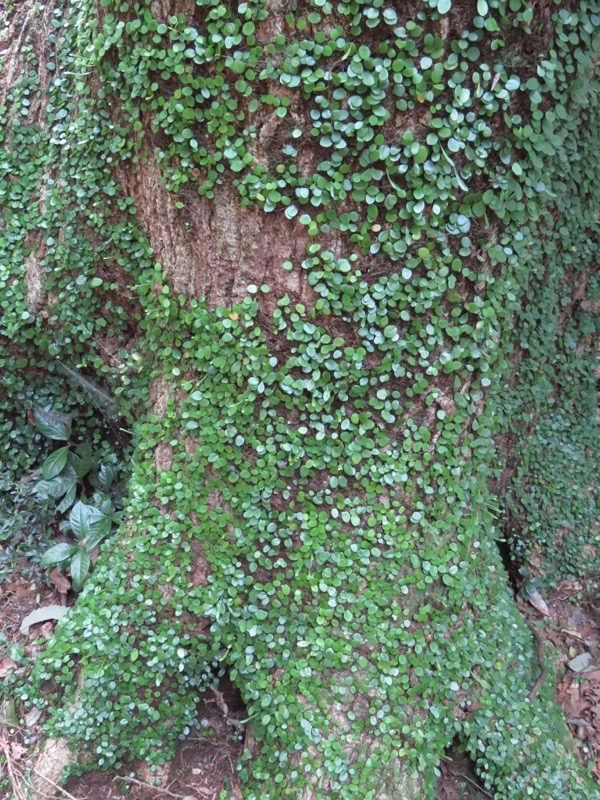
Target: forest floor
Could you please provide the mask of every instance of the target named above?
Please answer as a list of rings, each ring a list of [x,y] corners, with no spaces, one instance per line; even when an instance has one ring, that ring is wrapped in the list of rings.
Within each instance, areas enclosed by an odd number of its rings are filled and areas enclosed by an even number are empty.
[[[49,788],[68,800],[217,800],[223,788],[243,800],[236,778],[236,762],[244,746],[238,721],[244,717],[243,703],[235,688],[224,679],[217,691],[206,692],[199,703],[197,728],[178,745],[176,757],[163,772],[152,773],[144,765],[133,764],[112,773],[94,771],[70,780],[64,789]],[[593,606],[593,598],[599,596],[600,578],[581,582],[562,581],[545,599],[549,614],[543,615],[528,603],[521,603],[521,608],[529,623],[543,633],[545,666],[550,669],[548,680],[556,680],[555,692],[573,736],[577,740],[581,757],[600,782],[600,610]],[[52,585],[23,559],[9,581],[0,585],[0,682],[15,674],[23,679],[57,623],[48,621],[32,626],[27,635],[20,631],[22,621],[32,610],[51,605],[71,605],[76,598],[72,592],[58,592],[64,585],[55,573]],[[26,777],[34,762],[43,737],[38,712],[32,712],[24,718],[18,717],[18,701],[16,697],[0,708],[0,798],[21,800],[27,787]],[[478,780],[469,757],[458,748],[448,753],[442,765],[436,800],[481,800],[492,795],[485,791]]]

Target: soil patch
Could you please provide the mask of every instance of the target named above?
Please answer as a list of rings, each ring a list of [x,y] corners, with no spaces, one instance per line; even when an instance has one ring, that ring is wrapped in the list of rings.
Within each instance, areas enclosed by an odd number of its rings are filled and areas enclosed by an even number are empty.
[[[97,800],[102,797],[108,800],[167,800],[171,798],[190,800],[217,800],[222,790],[235,791],[237,786],[236,764],[244,745],[244,735],[239,721],[243,718],[244,707],[238,692],[228,679],[224,678],[217,689],[204,692],[199,705],[197,724],[187,739],[178,745],[175,757],[164,771],[159,770],[154,774],[143,764],[135,763],[114,773],[94,771],[70,780],[65,788],[76,800]]]
[[[585,581],[562,581],[551,595],[545,598],[549,612],[540,625],[540,615],[530,605],[523,609],[526,618],[535,623],[545,639],[545,657],[548,667],[554,667],[558,680],[556,687],[557,698],[565,713],[566,722],[577,744],[581,760],[591,768],[596,780],[600,781],[600,607],[596,606],[600,589],[600,577],[596,576]]]
[[[456,745],[451,748],[445,761],[441,764],[441,776],[438,783],[435,800],[483,800],[492,796],[480,786],[474,771],[472,762],[466,753]]]

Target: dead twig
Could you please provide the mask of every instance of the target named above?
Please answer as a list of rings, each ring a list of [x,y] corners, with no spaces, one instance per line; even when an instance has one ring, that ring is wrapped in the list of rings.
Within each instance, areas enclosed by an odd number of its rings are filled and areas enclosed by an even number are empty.
[[[186,796],[174,793],[167,789],[162,788],[158,786],[153,786],[150,784],[135,778],[128,776],[118,776],[113,779],[115,781],[123,781],[127,783],[132,783],[142,787],[155,790],[157,793],[161,793],[178,800],[185,800]],[[212,800],[215,796],[213,793],[200,787],[194,787],[194,792],[199,794]]]
[[[227,703],[225,702],[223,694],[215,688],[213,686],[211,690],[215,697],[217,705],[221,711],[228,725],[235,727],[239,731],[245,731],[244,725],[234,717],[230,715],[229,709]]]
[[[33,770],[38,777],[45,781],[69,800],[79,800],[62,787],[46,776],[35,768]]]
[[[13,791],[15,800],[26,800],[25,796],[21,790],[21,782],[17,776],[17,772],[21,775],[20,771],[16,770],[13,764],[9,749],[9,745],[4,741],[0,739],[0,747],[4,753],[8,775]]]
[[[493,796],[486,791],[474,781],[470,777],[463,773],[459,773],[459,777],[465,780],[478,790],[480,792],[491,799]]]

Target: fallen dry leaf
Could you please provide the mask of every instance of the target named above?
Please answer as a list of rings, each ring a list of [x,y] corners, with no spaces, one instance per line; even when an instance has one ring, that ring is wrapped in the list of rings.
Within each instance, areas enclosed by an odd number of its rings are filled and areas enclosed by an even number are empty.
[[[49,575],[50,582],[55,586],[59,593],[66,593],[70,590],[71,586],[71,582],[62,572],[57,566]]]
[[[581,717],[582,712],[586,705],[583,700],[581,688],[577,679],[566,676],[559,682],[558,692],[558,696],[564,711],[568,718],[576,718]]]
[[[233,778],[231,788],[236,799],[237,800],[243,800],[243,796],[239,783],[234,779]]]
[[[33,727],[39,720],[42,714],[41,710],[38,708],[33,708],[25,717],[25,727],[29,728]]]
[[[29,596],[36,594],[37,588],[35,585],[27,586],[22,585],[18,585],[15,590],[15,594],[18,599],[22,599]]]
[[[594,626],[588,625],[579,625],[578,630],[584,641],[591,640],[594,642],[596,642],[598,638],[598,628]]]
[[[5,657],[0,663],[0,679],[6,676],[10,670],[14,669],[18,666],[11,658]]]
[[[26,748],[21,745],[20,743],[16,742],[10,742],[10,752],[11,756],[14,760],[18,760],[24,757],[27,753]]]
[[[571,685],[571,677],[567,674],[565,674],[558,683],[556,691],[559,702],[563,703],[567,696]]]
[[[40,629],[39,634],[40,638],[43,637],[48,638],[54,633],[55,622],[50,621],[43,624]]]
[[[30,613],[22,620],[20,628],[20,634],[28,635],[30,627],[39,623],[44,622],[50,619],[55,620],[61,619],[69,610],[65,607],[52,604],[37,609]]]
[[[548,607],[545,601],[541,595],[537,590],[534,590],[528,599],[531,605],[535,608],[541,613],[545,616],[549,616],[550,612]]]
[[[596,682],[600,681],[600,669],[594,665],[590,665],[590,666],[586,668],[580,673],[581,677],[587,682]]]
[[[561,632],[566,634],[571,637],[575,638],[579,640],[583,640],[583,638],[579,632],[574,630],[562,629]]]

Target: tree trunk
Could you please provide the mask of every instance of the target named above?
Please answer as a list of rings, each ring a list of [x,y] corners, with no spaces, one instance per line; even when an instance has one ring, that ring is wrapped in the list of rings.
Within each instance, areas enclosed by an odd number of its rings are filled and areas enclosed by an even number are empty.
[[[250,721],[239,775],[245,799],[415,800],[431,796],[441,757],[459,735],[500,797],[588,797],[595,790],[574,774],[575,760],[548,688],[528,699],[539,670],[530,633],[506,587],[488,482],[494,473],[493,419],[486,388],[502,374],[505,342],[517,291],[513,239],[552,158],[529,100],[510,68],[495,65],[494,36],[472,18],[496,19],[507,49],[518,48],[528,6],[495,12],[497,4],[428,2],[396,9],[352,3],[204,3],[182,0],[134,4],[72,2],[19,5],[8,15],[1,93],[18,90],[4,112],[5,145],[13,160],[5,185],[4,245],[22,287],[26,318],[6,336],[38,361],[76,357],[88,378],[99,375],[135,416],[133,464],[124,524],[36,666],[34,680],[63,695],[52,709],[51,728],[105,769],[133,757],[159,763],[194,723],[199,694],[225,669],[242,692]],[[550,22],[551,4],[540,4],[535,21],[550,28],[535,44],[544,54],[560,21]],[[24,152],[41,153],[30,182]],[[583,13],[578,29],[588,54],[592,49]],[[460,58],[480,71],[466,80]],[[37,342],[26,336],[25,323],[36,326]],[[535,131],[527,138],[518,111]],[[28,63],[26,40],[39,60]]]

